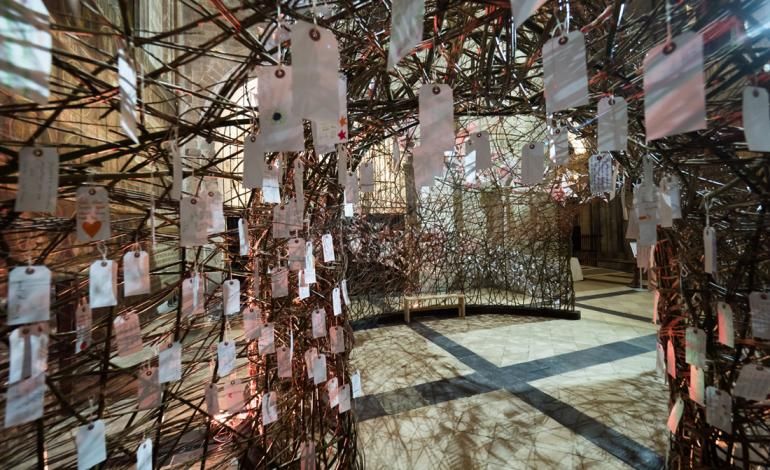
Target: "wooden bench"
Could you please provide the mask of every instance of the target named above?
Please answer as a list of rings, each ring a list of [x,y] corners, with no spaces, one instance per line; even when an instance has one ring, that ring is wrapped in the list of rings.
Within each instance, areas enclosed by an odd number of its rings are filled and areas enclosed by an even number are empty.
[[[409,323],[411,319],[411,312],[419,310],[429,310],[442,309],[448,307],[457,307],[459,311],[459,318],[465,318],[465,301],[464,294],[460,293],[453,294],[448,293],[446,294],[422,295],[404,297],[404,318],[406,323]],[[453,303],[444,303],[423,307],[419,307],[419,303],[426,300],[453,300]]]

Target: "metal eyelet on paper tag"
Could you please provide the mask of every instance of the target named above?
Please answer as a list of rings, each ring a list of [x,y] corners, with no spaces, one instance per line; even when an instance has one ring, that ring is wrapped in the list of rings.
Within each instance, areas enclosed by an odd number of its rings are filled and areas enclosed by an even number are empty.
[[[477,138],[480,138],[482,135],[482,133],[480,132],[476,134]]]
[[[43,155],[43,153],[41,149],[35,149],[33,153],[34,153],[35,156],[39,156],[38,157]],[[756,91],[755,92],[756,94]]]
[[[615,100],[614,98],[610,98],[608,101],[609,106],[610,105],[614,105],[615,104]]]
[[[563,36],[559,38],[558,43],[561,45],[563,45],[567,43],[568,42],[568,38],[565,36]]]
[[[135,251],[134,254],[135,258],[139,258],[141,255],[142,254],[138,251]]]
[[[150,376],[152,375],[152,371],[148,369],[147,371],[146,369],[145,375],[149,377]]]
[[[101,263],[102,268],[103,267],[106,267],[108,263],[106,263],[108,262],[103,260]]]
[[[555,132],[555,134],[560,134],[560,129],[556,129]]]
[[[209,191],[208,194],[209,197],[213,197],[214,195],[215,194],[211,191]]]
[[[194,198],[190,200],[190,203],[194,205],[197,204],[197,199]]]
[[[759,91],[756,89],[754,89],[752,94],[753,94],[754,97],[759,97]]]
[[[279,68],[275,72],[275,76],[278,78],[282,78],[285,76],[285,72],[284,70]]]
[[[35,272],[34,268],[31,267],[31,266],[26,268],[25,273],[29,275],[33,274]]]
[[[672,42],[666,44],[663,49],[663,54],[668,55],[675,51],[677,46],[676,47],[676,43]]]
[[[768,297],[769,296],[765,293],[762,293],[760,297],[764,300],[766,300]]]
[[[535,148],[535,144],[530,144],[529,147],[530,149],[534,149]]]
[[[440,88],[440,87],[436,85],[432,87],[432,92],[437,95],[440,94],[441,89]]]
[[[316,28],[312,28],[309,32],[309,34],[310,38],[314,41],[316,41],[320,40],[321,34],[320,36],[320,31]]]
[[[94,195],[96,192],[97,191],[93,188],[91,188],[90,187],[89,192],[90,195]]]

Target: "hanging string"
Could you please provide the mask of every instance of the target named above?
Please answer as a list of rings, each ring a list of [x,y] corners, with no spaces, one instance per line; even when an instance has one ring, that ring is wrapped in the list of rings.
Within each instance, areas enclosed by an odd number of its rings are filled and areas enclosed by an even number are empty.
[[[665,0],[666,17],[667,39],[666,43],[670,43],[672,38],[672,31],[671,24],[672,20],[671,5],[669,0]]]

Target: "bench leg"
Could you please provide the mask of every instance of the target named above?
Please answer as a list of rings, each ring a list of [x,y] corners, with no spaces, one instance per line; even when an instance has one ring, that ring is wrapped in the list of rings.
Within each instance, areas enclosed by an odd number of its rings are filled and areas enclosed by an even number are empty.
[[[465,301],[464,297],[461,297],[459,300],[459,304],[460,316],[461,318],[465,318]]]
[[[406,300],[404,303],[404,319],[407,324],[410,323],[410,309],[409,304]]]

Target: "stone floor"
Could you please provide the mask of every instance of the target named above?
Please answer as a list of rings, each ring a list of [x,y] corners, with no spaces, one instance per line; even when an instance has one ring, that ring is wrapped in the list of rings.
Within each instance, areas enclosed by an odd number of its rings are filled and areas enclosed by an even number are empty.
[[[503,315],[475,315],[464,319],[419,317],[408,326],[404,324],[357,331],[352,365],[360,370],[365,396],[356,400],[359,446],[368,469],[578,469],[661,468],[666,446],[667,395],[664,382],[655,372],[655,328],[652,324],[652,294],[627,288],[630,277],[606,270],[586,269],[586,280],[575,284],[578,308],[583,318],[577,321]]]

